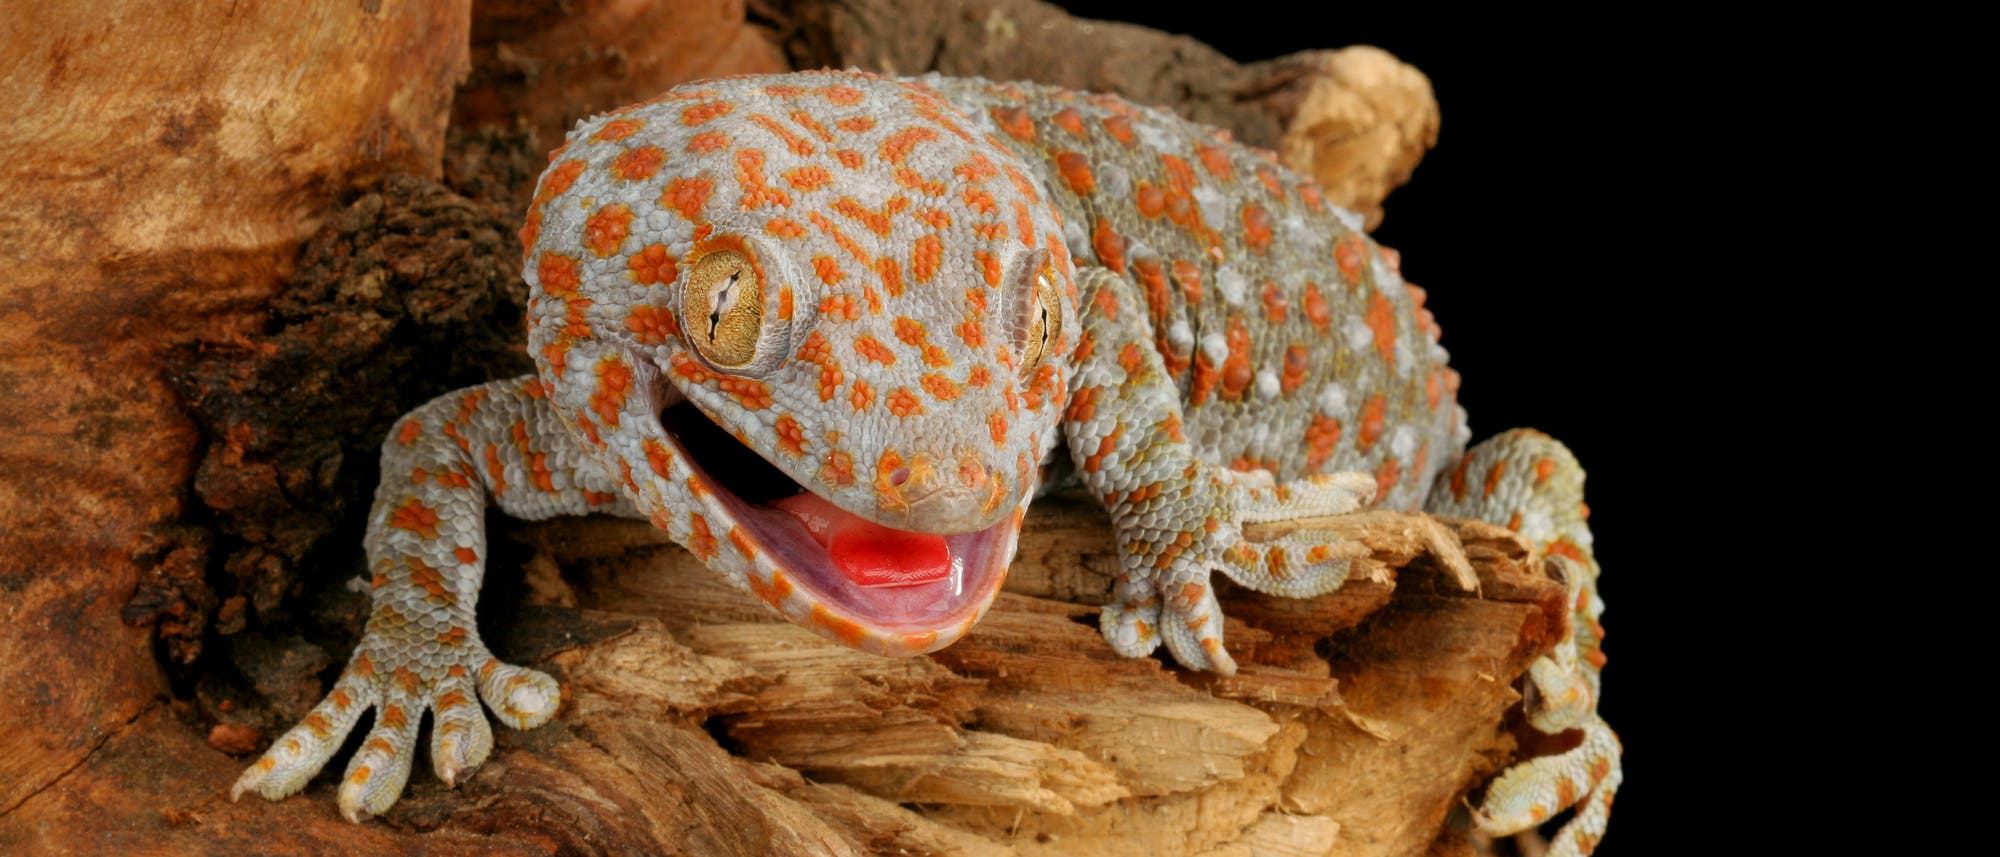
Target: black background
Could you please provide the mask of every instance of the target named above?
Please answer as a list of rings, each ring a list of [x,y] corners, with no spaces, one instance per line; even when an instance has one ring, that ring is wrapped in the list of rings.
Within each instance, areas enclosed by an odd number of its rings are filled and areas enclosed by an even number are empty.
[[[1703,848],[1702,808],[1726,815],[1728,802],[1693,781],[1728,770],[1698,736],[1731,726],[1732,671],[1752,669],[1749,658],[1722,659],[1709,652],[1737,642],[1733,624],[1755,605],[1716,606],[1727,589],[1695,587],[1688,523],[1710,519],[1747,475],[1719,471],[1711,451],[1739,429],[1728,393],[1754,366],[1717,369],[1740,320],[1739,283],[1718,263],[1733,251],[1709,226],[1733,217],[1704,158],[1728,128],[1704,109],[1733,97],[1729,50],[1679,31],[1671,19],[1594,20],[1516,10],[1475,20],[1418,4],[1237,4],[1224,16],[1209,5],[1067,1],[1058,4],[1081,16],[1126,21],[1193,36],[1242,62],[1357,43],[1380,46],[1424,72],[1433,82],[1442,115],[1441,138],[1407,185],[1391,194],[1376,239],[1402,252],[1405,277],[1428,290],[1477,440],[1516,426],[1538,427],[1568,444],[1588,471],[1587,493],[1608,606],[1604,714],[1625,742],[1627,774],[1602,855],[1676,853]]]

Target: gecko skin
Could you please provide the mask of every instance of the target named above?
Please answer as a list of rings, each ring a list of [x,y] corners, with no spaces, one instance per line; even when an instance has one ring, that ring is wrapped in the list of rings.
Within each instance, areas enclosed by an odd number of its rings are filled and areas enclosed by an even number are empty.
[[[1257,544],[1242,538],[1243,524],[1344,513],[1368,505],[1480,518],[1514,528],[1564,565],[1576,610],[1561,644],[1529,669],[1526,714],[1537,730],[1580,734],[1574,750],[1523,762],[1494,780],[1475,820],[1494,834],[1521,830],[1577,806],[1551,853],[1587,853],[1601,836],[1620,775],[1618,741],[1596,713],[1601,627],[1580,467],[1562,445],[1534,431],[1511,431],[1473,447],[1424,293],[1400,280],[1396,259],[1307,181],[1217,131],[1120,100],[1024,84],[821,72],[700,82],[580,124],[550,159],[523,227],[530,349],[540,372],[452,393],[412,411],[390,433],[367,538],[375,606],[357,653],[326,699],[246,771],[234,788],[276,799],[297,791],[326,763],[365,709],[376,708],[375,725],[343,776],[337,801],[350,820],[387,809],[407,782],[422,712],[433,712],[432,765],[451,784],[485,760],[493,740],[479,701],[516,729],[545,723],[561,702],[552,677],[496,661],[479,639],[473,612],[483,571],[485,505],[525,519],[598,512],[646,518],[721,574],[799,624],[848,645],[892,657],[932,651],[959,639],[994,599],[1045,466],[1062,459],[1110,512],[1125,569],[1101,618],[1109,645],[1136,658],[1163,644],[1187,668],[1233,672],[1209,575],[1218,570],[1251,589],[1301,598],[1337,589],[1366,547],[1309,529]]]

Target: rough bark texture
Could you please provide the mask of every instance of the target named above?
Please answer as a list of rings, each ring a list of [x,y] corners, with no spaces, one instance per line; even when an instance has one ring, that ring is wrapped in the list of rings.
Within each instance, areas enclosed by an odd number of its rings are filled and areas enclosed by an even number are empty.
[[[186,503],[203,439],[169,381],[181,367],[179,347],[199,341],[259,341],[258,314],[292,268],[299,242],[312,233],[340,188],[392,170],[435,176],[442,152],[451,86],[465,69],[465,4],[270,2],[85,2],[36,5],[31,20],[15,14],[0,32],[0,185],[9,189],[0,229],[9,264],[0,284],[0,438],[0,682],[0,794],[0,812],[13,811],[147,711],[166,686],[150,644],[152,619],[171,637],[200,636],[216,604],[204,581],[213,534]]]
[[[421,766],[405,799],[383,821],[351,827],[333,813],[329,782],[279,804],[223,800],[241,764],[316,700],[359,634],[366,596],[352,589],[378,441],[395,415],[459,385],[525,372],[515,223],[546,149],[575,118],[701,76],[817,63],[1027,79],[1117,92],[1225,126],[1314,170],[1337,200],[1374,212],[1436,133],[1436,111],[1422,76],[1372,48],[1314,53],[1242,67],[1189,39],[1071,18],[1026,0],[803,0],[744,8],[732,2],[425,3],[197,3],[192,11],[96,1],[39,6],[34,23],[0,32],[0,86],[14,95],[0,123],[0,178],[13,192],[0,226],[15,263],[0,284],[0,426],[0,676],[0,853],[550,853],[1389,854],[1461,850],[1459,797],[1513,755],[1504,719],[1519,672],[1549,641],[1563,593],[1503,531],[1418,517],[1367,514],[1343,521],[1380,548],[1375,564],[1335,595],[1305,602],[1231,593],[1229,637],[1244,673],[1224,679],[1113,656],[1094,631],[1112,562],[1102,513],[1071,497],[1040,502],[1005,597],[969,639],[933,657],[893,662],[832,647],[769,616],[643,525],[601,519],[498,526],[483,622],[501,655],[558,672],[568,695],[558,722],[524,734],[502,730],[495,759],[459,791],[443,788]]]

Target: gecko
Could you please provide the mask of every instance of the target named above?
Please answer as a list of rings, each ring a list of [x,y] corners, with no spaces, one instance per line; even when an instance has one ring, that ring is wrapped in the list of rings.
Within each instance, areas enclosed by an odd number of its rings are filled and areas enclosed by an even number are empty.
[[[1551,854],[1588,853],[1603,834],[1621,774],[1618,738],[1598,714],[1602,602],[1577,459],[1557,440],[1525,429],[1473,444],[1439,327],[1397,258],[1309,181],[1221,131],[1121,99],[1025,83],[824,71],[700,81],[581,122],[551,155],[521,229],[529,349],[538,372],[446,394],[397,420],[382,447],[380,480],[365,535],[373,607],[356,652],[325,698],[246,770],[231,791],[279,799],[298,791],[329,761],[366,710],[375,722],[341,779],[336,802],[352,822],[387,810],[407,784],[423,713],[434,718],[429,758],[439,779],[455,785],[485,760],[494,743],[483,705],[510,728],[534,728],[557,712],[562,692],[552,676],[493,658],[475,626],[488,504],[522,520],[599,513],[647,519],[719,574],[797,624],[846,645],[889,657],[936,651],[965,635],[997,596],[1031,500],[1054,482],[1078,483],[1109,511],[1121,566],[1100,630],[1113,650],[1137,658],[1163,647],[1187,669],[1234,672],[1211,579],[1217,571],[1251,590],[1301,598],[1337,590],[1366,546],[1309,527],[1253,543],[1244,526],[1386,508],[1483,519],[1515,530],[1561,567],[1574,609],[1560,643],[1527,670],[1523,707],[1535,730],[1581,735],[1572,749],[1519,762],[1491,782],[1473,822],[1494,835],[1526,829],[1573,808]]]

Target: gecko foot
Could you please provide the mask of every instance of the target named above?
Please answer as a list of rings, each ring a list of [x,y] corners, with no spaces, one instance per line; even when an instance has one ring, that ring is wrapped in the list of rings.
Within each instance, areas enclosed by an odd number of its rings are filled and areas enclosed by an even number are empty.
[[[1578,810],[1551,841],[1548,857],[1578,857],[1594,850],[1605,830],[1613,800],[1622,779],[1620,742],[1603,719],[1593,713],[1582,722],[1583,743],[1564,753],[1536,758],[1508,769],[1491,784],[1480,807],[1473,813],[1477,828],[1492,835],[1509,835],[1538,825],[1573,805]]]
[[[277,740],[255,764],[245,770],[231,790],[232,801],[251,791],[273,801],[298,792],[332,758],[365,710],[376,710],[374,725],[342,777],[337,800],[342,815],[354,823],[387,810],[400,796],[411,771],[419,723],[426,708],[433,714],[430,756],[437,777],[452,786],[485,761],[493,746],[492,731],[477,700],[483,700],[505,725],[525,730],[546,722],[560,706],[560,687],[546,673],[502,663],[476,643],[450,651],[436,645],[397,646],[386,637],[371,633],[331,691],[299,724]]]
[[[1236,664],[1223,645],[1223,616],[1209,581],[1216,569],[1252,589],[1297,597],[1322,593],[1338,587],[1345,580],[1351,560],[1366,550],[1325,533],[1302,529],[1265,542],[1250,543],[1243,536],[1243,525],[1340,515],[1358,509],[1372,499],[1376,480],[1360,473],[1323,474],[1280,483],[1267,471],[1236,472],[1205,465],[1209,478],[1190,480],[1186,495],[1128,510],[1117,530],[1127,568],[1101,618],[1101,631],[1114,650],[1129,657],[1148,655],[1163,642],[1178,662],[1191,669],[1233,673]]]

